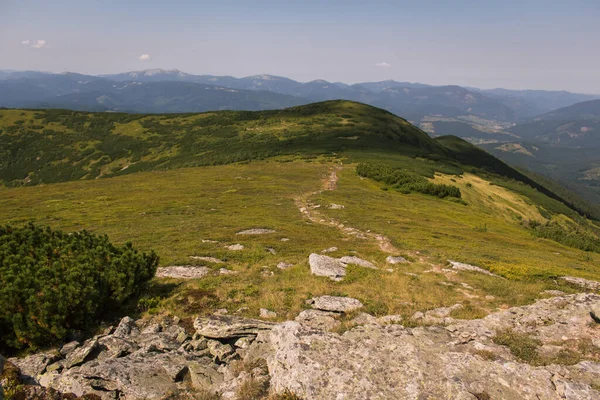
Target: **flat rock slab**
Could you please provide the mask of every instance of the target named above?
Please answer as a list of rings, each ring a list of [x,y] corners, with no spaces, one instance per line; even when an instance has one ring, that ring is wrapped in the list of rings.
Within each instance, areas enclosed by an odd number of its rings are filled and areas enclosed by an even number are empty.
[[[457,270],[468,271],[477,272],[492,276],[499,277],[498,275],[494,274],[489,271],[479,267],[468,264],[455,261],[451,260],[448,260],[452,266],[452,268]]]
[[[362,303],[358,300],[353,298],[346,297],[332,296],[325,295],[325,296],[316,297],[309,300],[306,302],[314,309],[325,311],[344,313],[350,312],[364,307]]]
[[[333,280],[337,281],[341,281],[346,274],[346,264],[343,263],[338,259],[314,253],[309,256],[309,263],[312,274],[319,276],[324,276],[328,277]]]
[[[375,265],[367,261],[355,256],[346,256],[339,258],[335,258],[320,254],[312,253],[309,257],[309,265],[311,269],[311,273],[318,276],[325,276],[336,281],[341,281],[345,277],[347,265],[352,264],[357,265],[364,268],[377,269]]]
[[[213,315],[208,317],[199,317],[193,322],[194,327],[199,335],[209,338],[218,339],[224,339],[247,336],[256,335],[262,331],[269,330],[275,325],[261,320],[225,315]]]
[[[235,245],[230,245],[226,247],[228,250],[235,251],[240,251],[244,249],[245,247],[243,245],[239,244],[233,244]]]
[[[573,277],[567,276],[562,276],[561,279],[589,290],[596,291],[600,290],[600,282],[589,280],[582,278]]]
[[[209,268],[201,266],[195,266],[189,265],[187,266],[174,266],[162,267],[158,268],[156,273],[156,277],[163,277],[183,279],[192,279],[201,278],[205,276],[210,272]]]
[[[259,235],[276,233],[276,231],[272,229],[258,228],[254,228],[252,229],[244,230],[236,233],[236,235]]]
[[[347,264],[352,264],[360,266],[365,268],[376,269],[378,268],[373,264],[371,262],[367,261],[355,256],[344,256],[339,259],[342,263]]]

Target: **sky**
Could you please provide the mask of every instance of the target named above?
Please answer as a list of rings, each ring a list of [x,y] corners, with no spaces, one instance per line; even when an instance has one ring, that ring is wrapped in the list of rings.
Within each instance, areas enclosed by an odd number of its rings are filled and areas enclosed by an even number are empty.
[[[320,79],[350,83],[390,79],[439,85],[454,84],[483,88],[566,90],[600,95],[600,0],[493,0],[347,1],[305,0],[301,1],[99,0],[0,0],[0,69],[106,74],[153,68],[178,69],[187,73],[241,76],[268,74],[284,76],[301,81]]]

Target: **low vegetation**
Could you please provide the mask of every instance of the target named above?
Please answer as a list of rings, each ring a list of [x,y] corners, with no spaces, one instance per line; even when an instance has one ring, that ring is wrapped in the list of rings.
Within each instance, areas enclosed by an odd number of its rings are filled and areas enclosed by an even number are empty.
[[[395,168],[385,164],[372,162],[370,163],[361,163],[357,165],[356,170],[358,174],[363,177],[370,178],[376,181],[384,183],[403,193],[409,193],[412,191],[441,198],[450,197],[461,198],[461,193],[458,187],[450,185],[432,183],[424,177],[408,171],[399,168]]]
[[[116,246],[110,243],[107,236],[98,236],[85,231],[68,233],[30,224],[23,227],[0,226],[0,347],[5,348],[35,348],[63,339],[73,330],[84,330],[94,326],[101,315],[121,304],[141,289],[142,285],[154,276],[159,259],[155,253],[139,253],[129,242],[122,246]]]

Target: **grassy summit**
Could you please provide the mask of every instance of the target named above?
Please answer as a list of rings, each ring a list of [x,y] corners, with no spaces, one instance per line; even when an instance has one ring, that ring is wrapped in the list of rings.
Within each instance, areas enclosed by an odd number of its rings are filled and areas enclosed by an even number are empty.
[[[571,292],[577,290],[557,277],[567,275],[599,280],[600,254],[554,236],[584,230],[594,245],[600,228],[542,189],[530,186],[523,175],[458,138],[432,139],[404,120],[382,110],[352,102],[333,101],[279,111],[157,115],[94,114],[65,111],[1,111],[2,177],[9,186],[23,184],[29,176],[29,186],[0,188],[0,220],[16,224],[32,221],[68,231],[84,229],[107,234],[115,244],[132,241],[137,248],[157,250],[162,266],[207,266],[209,274],[199,279],[156,278],[140,302],[140,311],[191,315],[214,312],[219,307],[257,317],[261,307],[276,311],[281,319],[295,317],[311,296],[326,294],[351,296],[360,299],[372,314],[400,313],[408,318],[413,312],[462,303],[454,317],[474,317],[511,305],[529,303],[549,289]],[[375,264],[376,271],[351,265],[342,283],[309,274],[308,255],[327,249],[332,257],[356,256]],[[473,272],[449,272],[448,259],[474,264],[501,276],[496,277]],[[393,181],[357,174],[357,165],[385,165],[375,171],[392,171]],[[415,189],[430,187],[427,183],[457,188],[461,194],[440,198]],[[385,263],[387,255],[405,256],[411,263],[392,265]],[[241,231],[256,228],[275,230],[263,235],[239,235]],[[292,265],[285,270],[277,267],[281,262]],[[31,183],[65,182],[35,186]],[[235,273],[220,273],[222,267]]]

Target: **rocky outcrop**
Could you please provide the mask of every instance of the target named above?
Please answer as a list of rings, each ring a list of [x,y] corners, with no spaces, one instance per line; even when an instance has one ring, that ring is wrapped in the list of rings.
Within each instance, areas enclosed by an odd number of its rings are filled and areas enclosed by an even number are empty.
[[[574,295],[538,301],[534,305],[514,308],[494,314],[480,320],[458,321],[447,327],[436,326],[408,328],[395,324],[370,323],[352,329],[341,335],[316,328],[300,319],[277,325],[273,330],[260,335],[260,340],[269,344],[268,364],[272,387],[278,391],[288,389],[306,399],[419,399],[423,398],[484,399],[599,399],[600,365],[599,361],[583,361],[570,366],[558,365],[534,366],[518,358],[506,347],[493,342],[497,332],[507,330],[529,335],[539,343],[539,352],[543,353],[545,346],[556,346],[565,351],[577,341],[585,342],[600,337],[600,325],[594,325],[589,314],[591,307],[600,305],[600,296],[588,295]],[[597,357],[596,349],[581,357]]]
[[[177,318],[164,318],[146,322],[123,318],[118,326],[84,342],[70,342],[60,349],[9,361],[20,367],[27,379],[42,386],[32,386],[27,390],[72,393],[79,396],[89,392],[103,399],[144,399],[179,398],[182,393],[218,393],[221,399],[238,399],[239,388],[250,382],[278,392],[289,390],[304,399],[428,399],[446,398],[470,400],[493,399],[562,399],[579,400],[600,398],[600,326],[593,317],[600,313],[600,295],[580,294],[543,299],[529,306],[510,308],[477,320],[457,320],[449,317],[458,306],[439,308],[422,313],[422,317],[438,325],[404,327],[400,316],[375,317],[366,313],[345,314],[362,306],[358,300],[344,297],[322,296],[309,300],[316,309],[303,310],[295,320],[276,324],[258,320],[224,315],[197,318],[194,322],[195,332],[186,331]],[[3,360],[0,356],[0,374]]]

